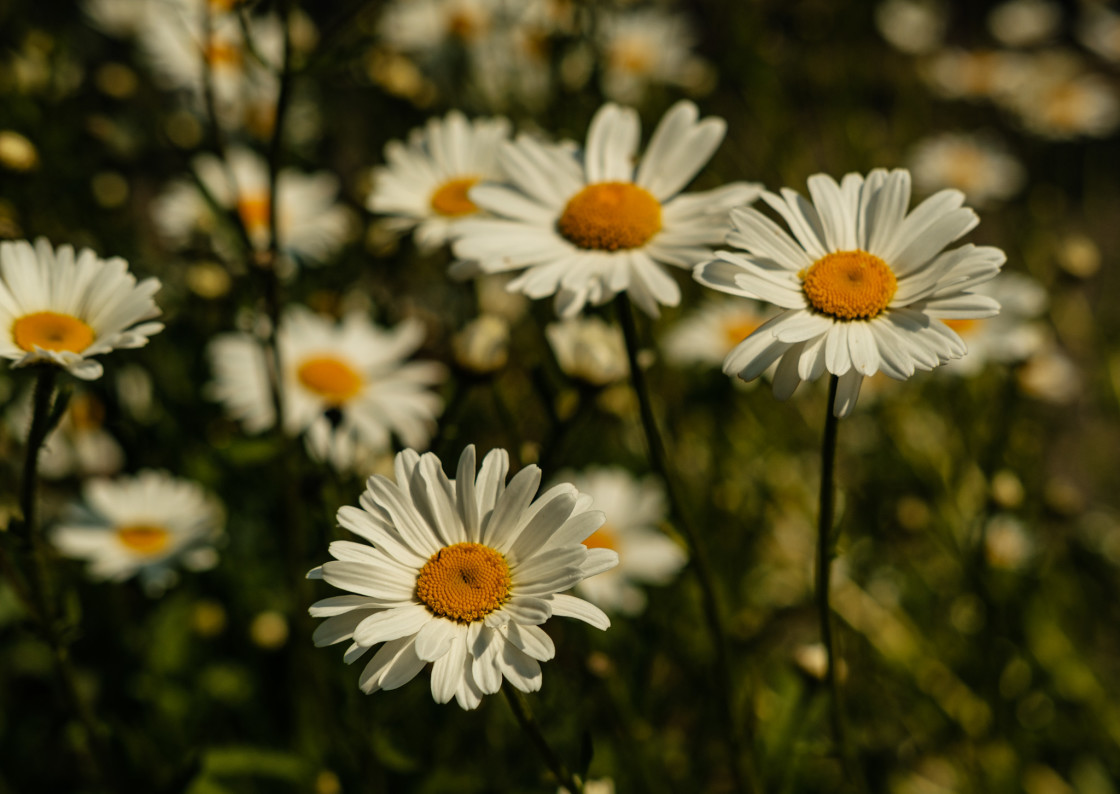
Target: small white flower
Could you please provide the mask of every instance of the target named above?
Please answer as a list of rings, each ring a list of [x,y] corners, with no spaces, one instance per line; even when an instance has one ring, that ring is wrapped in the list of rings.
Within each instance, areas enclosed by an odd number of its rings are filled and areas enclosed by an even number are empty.
[[[1063,52],[1041,54],[1029,60],[1025,79],[1021,80],[1002,99],[1003,104],[1016,113],[1026,130],[1046,138],[1064,140],[1082,136],[1106,137],[1112,134],[1120,123],[1120,101],[1110,81],[1102,75],[1087,71],[1085,65],[1079,58]]]
[[[65,556],[88,560],[92,578],[121,581],[138,575],[149,592],[157,593],[174,582],[180,565],[191,570],[203,570],[216,564],[217,558],[213,545],[222,532],[223,510],[214,497],[195,482],[175,478],[163,471],[145,470],[133,476],[87,480],[83,487],[84,506],[75,510],[72,517],[53,530],[51,540]]]
[[[720,366],[730,351],[774,315],[755,302],[731,299],[710,299],[670,327],[664,336],[663,343],[666,360],[678,366],[687,366],[697,364],[708,366]]]
[[[552,616],[575,617],[604,630],[610,619],[594,605],[563,592],[618,563],[617,554],[607,549],[589,549],[581,543],[603,523],[603,513],[588,510],[589,499],[568,484],[558,485],[534,500],[542,476],[537,466],[527,466],[506,484],[509,461],[504,449],[489,452],[476,474],[475,447],[467,446],[459,461],[455,479],[447,479],[436,456],[405,450],[395,458],[395,481],[379,475],[370,477],[359,508],[345,505],[338,511],[338,523],[370,544],[336,540],[329,548],[333,559],[308,574],[350,593],[319,601],[310,608],[311,616],[327,618],[313,634],[317,647],[350,641],[344,660],[350,664],[380,644],[358,679],[364,693],[399,688],[432,662],[431,691],[437,703],[455,699],[463,709],[477,708],[483,695],[497,693],[504,679],[523,692],[538,691],[542,681],[540,663],[555,656],[554,644],[540,626]]]
[[[86,391],[78,391],[72,395],[62,419],[46,438],[39,456],[39,471],[44,478],[57,479],[73,475],[81,477],[113,475],[124,466],[124,451],[116,440],[103,426],[105,408],[96,397]],[[30,424],[32,411],[30,390],[24,399],[15,402],[7,416],[8,424],[17,435],[25,435]]]
[[[1041,44],[1054,36],[1060,27],[1062,15],[1062,9],[1058,4],[1049,0],[1007,0],[991,10],[988,15],[988,27],[992,34],[1001,44],[1011,47],[1027,47]]]
[[[945,9],[937,0],[885,0],[875,8],[875,23],[880,33],[894,49],[910,54],[925,54],[935,51],[943,41],[947,20]]]
[[[569,376],[600,387],[627,378],[630,372],[624,338],[620,328],[607,323],[601,318],[592,316],[572,319],[548,325],[545,331],[561,369]]]
[[[983,206],[1009,198],[1020,190],[1026,179],[1026,171],[1020,162],[1008,153],[1004,147],[988,137],[956,133],[944,133],[918,141],[909,157],[915,185],[920,192],[931,192],[945,188],[954,188],[962,191],[974,206]]]
[[[946,98],[976,100],[999,100],[1015,91],[1029,79],[1030,57],[1020,53],[995,50],[976,50],[944,49],[931,56],[922,68],[922,74],[933,90]]]
[[[577,584],[577,592],[606,610],[634,616],[645,609],[646,598],[642,585],[667,585],[687,562],[686,552],[657,527],[666,517],[664,489],[655,478],[638,479],[623,467],[594,467],[580,472],[562,472],[557,479],[572,483],[578,491],[592,497],[592,507],[605,513],[606,522],[582,543],[589,548],[611,548],[619,554],[619,565],[612,570]]]
[[[510,337],[510,327],[508,322],[499,315],[483,314],[467,324],[453,339],[453,350],[456,363],[461,367],[471,372],[482,375],[494,373],[506,365],[509,357]]]
[[[294,305],[284,312],[276,339],[282,369],[285,415],[282,427],[291,436],[306,432],[312,453],[344,470],[363,458],[390,449],[391,435],[395,435],[407,446],[424,447],[432,435],[443,400],[430,388],[442,381],[446,373],[438,362],[405,362],[424,340],[424,328],[418,320],[407,320],[390,330],[375,325],[362,314],[350,313],[339,324]],[[209,352],[215,378],[209,390],[250,433],[263,431],[276,423],[263,348],[255,338],[246,334],[223,334],[211,341]]]
[[[602,88],[607,98],[622,103],[637,104],[642,102],[649,87],[655,83],[685,87],[694,86],[703,81],[710,69],[709,65],[692,53],[694,39],[687,18],[678,14],[670,14],[658,8],[642,8],[624,11],[602,13],[598,20],[598,33],[602,64]]]
[[[479,209],[468,196],[468,190],[479,182],[497,180],[501,176],[497,161],[498,146],[509,137],[509,122],[503,118],[467,120],[460,112],[453,111],[445,117],[430,119],[425,127],[413,131],[407,144],[391,140],[385,147],[386,166],[374,169],[372,190],[365,205],[371,212],[390,215],[389,226],[401,232],[415,227],[414,239],[419,249],[426,252],[434,250],[448,241],[461,221],[478,213]]]
[[[46,362],[65,368],[76,377],[87,380],[101,377],[102,365],[89,357],[115,350],[142,347],[164,326],[157,322],[143,322],[161,314],[152,297],[161,286],[158,280],[150,277],[139,283],[127,269],[127,263],[118,256],[104,261],[88,248],[76,254],[70,245],[62,245],[56,250],[42,237],[33,246],[26,241],[0,242],[0,351],[0,356],[13,361],[13,368]]]
[[[780,196],[766,191],[762,199],[789,224],[789,233],[754,208],[737,209],[731,214],[735,228],[727,242],[746,253],[720,251],[716,259],[696,267],[695,278],[703,284],[731,294],[768,301],[786,310],[758,329],[726,357],[724,371],[750,381],[778,360],[773,382],[775,396],[786,400],[803,380],[815,380],[827,371],[840,378],[833,413],[842,417],[853,409],[863,378],[880,371],[899,381],[965,354],[966,344],[942,320],[983,318],[998,314],[1000,304],[990,297],[973,292],[975,287],[995,277],[1006,258],[1000,249],[967,245],[946,251],[945,247],[975,227],[979,220],[958,191],[942,190],[909,212],[910,175],[904,168],[888,172],[879,168],[865,177],[851,172],[840,183],[821,173],[808,179],[812,204],[787,187]]]
[[[504,0],[394,0],[385,5],[378,26],[381,41],[391,49],[415,55],[426,60],[446,55],[451,46],[467,47],[479,41],[487,34]]]
[[[999,278],[976,287],[974,293],[993,297],[1001,306],[1000,315],[986,320],[966,319],[948,319],[943,321],[964,340],[968,348],[968,355],[945,366],[944,371],[950,374],[968,376],[976,375],[989,361],[1007,364],[1022,362],[1042,350],[1050,340],[1051,336],[1047,329],[1038,319],[1047,308],[1048,296],[1044,287],[1032,277],[1017,273],[1004,273]]]
[[[582,160],[566,145],[544,143],[524,135],[502,146],[499,157],[510,185],[480,184],[469,192],[472,201],[498,218],[463,221],[452,249],[460,260],[451,272],[461,275],[525,270],[508,287],[535,299],[555,295],[558,314],[573,317],[588,304],[601,305],[623,291],[650,316],[659,315],[659,305],[676,305],[681,297],[679,287],[664,266],[687,268],[710,255],[710,246],[720,242],[728,229],[728,209],[755,199],[760,187],[746,183],[733,183],[714,190],[687,194],[680,193],[712,156],[725,134],[725,123],[716,117],[699,121],[695,104],[684,101],[676,103],[660,122],[641,160],[635,155],[641,131],[636,111],[613,104],[604,105],[592,119]]]
[[[318,264],[327,262],[350,237],[351,213],[336,200],[339,188],[337,177],[327,172],[303,173],[290,168],[278,172],[276,189],[277,203],[276,217],[278,241],[281,251],[299,263]],[[217,207],[237,215],[255,251],[267,250],[270,239],[270,199],[267,161],[247,147],[230,147],[226,164],[210,153],[198,156],[193,163],[198,179]],[[231,257],[237,250],[232,231],[225,219],[216,216],[211,205],[196,183],[184,180],[174,184],[153,203],[153,221],[170,245],[184,246],[193,234],[199,232],[215,234],[215,246],[224,256]]]

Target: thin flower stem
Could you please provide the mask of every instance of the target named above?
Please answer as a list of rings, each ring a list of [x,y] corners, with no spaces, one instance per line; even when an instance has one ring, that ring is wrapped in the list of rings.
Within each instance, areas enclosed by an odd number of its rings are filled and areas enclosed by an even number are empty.
[[[572,794],[583,794],[584,789],[581,781],[569,771],[567,767],[548,743],[528,708],[523,695],[514,691],[508,686],[503,686],[502,691],[517,721],[522,729],[529,737],[541,755],[547,766],[559,783]]]
[[[861,779],[848,739],[843,704],[837,678],[837,662],[832,626],[832,612],[830,602],[831,563],[834,552],[834,537],[833,532],[835,493],[834,475],[838,428],[838,419],[833,411],[838,385],[838,376],[831,374],[822,447],[821,481],[819,495],[816,594],[821,640],[826,652],[825,679],[830,698],[830,721],[833,740],[843,762],[849,782],[858,784]]]
[[[726,632],[705,545],[684,506],[674,473],[669,469],[667,452],[654,415],[647,383],[638,359],[638,342],[632,307],[624,292],[617,298],[616,307],[625,340],[632,384],[637,395],[642,423],[646,438],[651,464],[664,483],[669,500],[691,552],[691,567],[695,572],[700,585],[708,630],[716,653],[717,673],[728,696],[720,700],[735,790],[741,792],[757,790],[757,785],[748,784],[754,766],[744,751],[744,741],[732,708],[734,688]]]
[[[106,763],[108,756],[104,730],[77,684],[77,677],[70,659],[68,643],[58,624],[58,613],[46,547],[39,524],[38,509],[38,461],[43,444],[60,417],[60,408],[55,397],[55,386],[58,370],[53,366],[43,366],[39,371],[34,388],[31,426],[29,430],[20,490],[20,503],[22,514],[22,532],[31,557],[27,579],[27,589],[32,607],[32,615],[51,650],[59,682],[69,709],[83,726],[88,744],[78,739],[73,742],[75,750],[80,756],[93,784],[99,788],[105,788],[109,782]]]

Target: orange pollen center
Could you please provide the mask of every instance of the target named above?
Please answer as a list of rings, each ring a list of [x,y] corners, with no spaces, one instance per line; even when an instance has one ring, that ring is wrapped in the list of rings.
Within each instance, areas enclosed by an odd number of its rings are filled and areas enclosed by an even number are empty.
[[[887,308],[897,289],[897,279],[887,264],[878,257],[861,250],[830,252],[801,273],[803,292],[814,310],[841,320],[858,320],[875,318]]]
[[[268,230],[270,221],[270,201],[267,194],[262,195],[250,195],[239,199],[237,205],[237,211],[248,232],[252,234]]]
[[[95,336],[93,329],[83,321],[71,315],[45,311],[22,316],[14,322],[12,328],[13,342],[24,351],[32,352],[36,347],[47,350],[80,353],[93,343]]]
[[[616,532],[609,524],[605,524],[583,541],[583,545],[590,549],[595,548],[604,548],[618,551],[618,541]]]
[[[641,247],[661,229],[661,205],[648,191],[634,184],[625,182],[605,182],[587,186],[569,200],[557,223],[559,233],[578,247],[585,249],[613,251]]]
[[[143,555],[152,555],[157,554],[166,548],[170,540],[170,531],[160,526],[145,524],[138,524],[120,527],[116,530],[118,538],[123,545],[131,551]]]
[[[760,323],[752,319],[742,318],[733,318],[725,324],[723,329],[726,343],[729,348],[736,346],[759,327]]]
[[[511,578],[508,565],[504,557],[493,549],[478,543],[458,543],[440,550],[429,559],[418,573],[416,595],[434,615],[466,624],[480,620],[503,605],[510,598]]]
[[[943,319],[943,323],[960,335],[965,335],[975,328],[978,322],[976,319]]]
[[[206,62],[212,66],[224,66],[239,67],[242,62],[242,54],[240,49],[236,46],[227,42],[217,41],[212,40],[206,48],[205,55]]]
[[[451,217],[463,216],[477,212],[478,208],[468,197],[468,190],[480,181],[478,177],[462,177],[464,178],[453,179],[443,184],[432,193],[430,200],[430,205],[433,211],[441,215]]]
[[[343,404],[356,395],[364,384],[363,377],[345,362],[332,356],[320,356],[305,360],[297,369],[297,378],[301,384],[330,404],[336,406]]]
[[[610,64],[619,70],[639,75],[649,73],[654,63],[654,54],[645,42],[621,42],[615,46],[609,55]]]
[[[69,406],[70,419],[75,429],[82,430],[94,430],[102,426],[105,416],[104,406],[95,398],[91,395],[85,394],[77,394],[71,400]]]

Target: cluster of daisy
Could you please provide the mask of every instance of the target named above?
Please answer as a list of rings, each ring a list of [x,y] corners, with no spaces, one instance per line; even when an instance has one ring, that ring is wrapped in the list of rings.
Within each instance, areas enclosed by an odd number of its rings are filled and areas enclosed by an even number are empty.
[[[161,313],[153,298],[160,285],[154,277],[138,282],[122,258],[103,259],[87,248],[78,252],[66,245],[55,248],[43,238],[32,244],[25,241],[0,243],[0,327],[7,329],[0,341],[0,350],[13,368],[58,369],[84,381],[99,379],[104,369],[97,358],[114,350],[144,347],[164,326],[154,320]],[[175,478],[163,471],[145,470],[133,476],[96,476],[83,482],[85,506],[75,507],[53,534],[54,543],[65,555],[88,560],[93,577],[120,580],[139,575],[149,590],[156,592],[174,581],[176,564],[184,564],[197,570],[217,563],[213,545],[221,534],[222,507],[197,484]],[[94,396],[82,393],[71,402],[59,428],[48,439],[41,461],[48,475],[62,476],[69,473],[109,475],[123,465],[123,450],[101,426],[102,409]],[[21,405],[14,420],[25,427],[30,424],[30,406]]]
[[[710,89],[715,77],[711,65],[691,51],[695,40],[686,14],[657,7],[614,8],[607,4],[593,4],[583,9],[562,0],[396,0],[385,5],[378,23],[379,43],[371,59],[370,77],[390,91],[424,106],[441,94],[493,111],[539,110],[548,105],[556,90],[579,91],[597,74],[600,90],[611,100],[639,104],[654,86],[671,86],[698,95]]]
[[[922,58],[921,74],[934,91],[945,98],[975,101],[990,101],[1012,113],[1027,132],[1050,140],[1111,136],[1120,124],[1120,101],[1114,81],[1079,52],[1058,43],[1065,20],[1064,7],[1051,0],[1009,0],[993,8],[988,15],[988,28],[998,47],[967,50],[945,45],[949,5],[931,0],[886,0],[877,8],[876,19],[883,36],[896,48]],[[1099,4],[1083,4],[1070,26],[1081,46],[1112,65],[1120,59],[1119,15]]]

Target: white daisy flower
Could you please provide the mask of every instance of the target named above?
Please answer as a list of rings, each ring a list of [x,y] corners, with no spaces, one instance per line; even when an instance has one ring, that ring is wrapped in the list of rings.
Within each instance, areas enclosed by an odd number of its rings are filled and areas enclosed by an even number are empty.
[[[599,306],[623,291],[650,316],[659,315],[658,305],[677,305],[681,290],[664,265],[686,268],[710,255],[711,247],[726,235],[729,208],[753,201],[761,187],[739,181],[711,191],[679,194],[710,158],[725,135],[725,122],[715,117],[699,121],[696,105],[683,100],[672,107],[658,126],[642,159],[635,158],[641,128],[636,111],[607,103],[592,120],[582,161],[567,146],[543,143],[525,135],[501,147],[500,160],[511,185],[481,184],[469,191],[473,203],[499,217],[464,221],[452,249],[461,261],[451,271],[459,275],[524,270],[507,288],[537,299],[555,294],[558,314],[567,318],[577,315],[588,302]]]
[[[956,133],[944,133],[918,141],[909,158],[915,184],[919,191],[930,192],[945,188],[954,188],[962,191],[973,206],[985,206],[997,201],[1008,199],[1020,190],[1026,179],[1026,172],[1022,164],[999,144],[987,137]]]
[[[1022,53],[994,50],[978,50],[944,49],[931,56],[923,66],[922,75],[937,93],[949,99],[986,100],[998,100],[1014,92],[1029,79],[1030,58]]]
[[[710,65],[692,53],[694,38],[688,19],[682,15],[668,13],[658,8],[642,8],[621,12],[603,13],[598,21],[598,33],[602,55],[602,89],[607,98],[621,103],[638,104],[643,100],[648,89],[653,83],[685,87],[695,87],[704,82],[711,69]]]
[[[276,337],[284,387],[284,431],[292,436],[308,431],[311,453],[342,469],[369,455],[390,449],[392,433],[408,446],[423,447],[429,442],[443,401],[431,388],[445,379],[444,367],[435,362],[405,362],[406,358],[418,349],[424,340],[424,327],[418,320],[406,320],[390,330],[381,328],[359,313],[350,313],[339,323],[293,305],[283,315]],[[209,395],[223,403],[229,413],[251,433],[263,431],[276,423],[264,351],[256,339],[246,334],[227,334],[216,337],[208,349],[215,376]]]
[[[718,367],[732,350],[773,315],[755,302],[730,299],[707,299],[704,304],[670,327],[663,338],[663,347],[667,360],[677,366],[687,366],[698,364]]]
[[[1042,350],[1050,341],[1051,335],[1044,324],[1038,321],[1048,306],[1048,296],[1044,287],[1032,277],[1017,273],[1004,273],[997,279],[982,284],[975,288],[974,293],[993,297],[1001,306],[1000,315],[987,320],[965,319],[948,319],[942,320],[964,340],[968,348],[968,354],[943,368],[946,373],[965,376],[976,375],[989,362],[1010,364],[1024,361]]]
[[[390,141],[385,148],[386,165],[374,169],[372,190],[365,205],[371,212],[393,216],[387,224],[399,232],[415,227],[414,239],[419,250],[429,252],[446,243],[462,220],[478,213],[479,209],[468,196],[468,192],[477,182],[498,180],[501,174],[497,160],[498,146],[509,137],[509,122],[503,118],[467,120],[462,113],[453,110],[443,118],[431,118],[424,128],[413,130],[407,145],[399,141]]]
[[[598,317],[581,317],[550,324],[546,327],[545,332],[560,367],[568,376],[582,380],[597,386],[602,386],[626,379],[630,373],[624,337],[620,328],[610,324]]]
[[[89,357],[119,349],[144,347],[150,337],[164,328],[159,322],[143,322],[161,314],[152,297],[161,285],[154,277],[138,283],[119,256],[104,261],[87,248],[75,255],[73,247],[64,244],[56,250],[42,237],[33,246],[28,241],[0,242],[0,330],[0,356],[13,361],[13,368],[46,362],[65,368],[74,376],[88,381],[102,376],[102,365]]]
[[[145,470],[133,476],[87,480],[83,487],[84,506],[73,511],[73,516],[51,531],[51,540],[63,555],[89,561],[89,575],[96,579],[120,581],[139,575],[146,589],[156,593],[175,582],[179,565],[191,570],[204,570],[216,564],[217,556],[212,544],[220,537],[224,518],[221,506],[214,497],[195,482],[175,478],[163,471]]]
[[[432,698],[443,704],[454,697],[463,709],[477,708],[483,695],[497,693],[504,679],[524,693],[538,690],[543,680],[539,663],[555,656],[554,644],[540,626],[552,616],[574,617],[605,630],[610,619],[593,604],[563,592],[618,563],[617,554],[607,549],[589,549],[581,543],[603,523],[603,513],[588,510],[589,500],[569,484],[558,485],[534,500],[542,475],[536,466],[527,466],[506,484],[509,461],[504,449],[488,453],[476,475],[475,447],[468,445],[460,458],[455,480],[447,479],[436,456],[407,450],[395,456],[395,481],[379,475],[370,477],[359,508],[345,505],[338,511],[338,523],[373,546],[342,540],[330,544],[332,560],[308,573],[352,594],[323,599],[310,607],[311,616],[328,618],[313,634],[317,647],[350,641],[344,660],[351,664],[376,645],[381,645],[358,678],[364,693],[398,688],[416,676],[430,662]]]
[[[910,54],[924,54],[932,52],[941,46],[948,22],[945,7],[936,0],[885,0],[875,8],[875,23],[882,36],[897,50]]]
[[[339,187],[337,178],[328,172],[304,173],[288,168],[277,173],[277,231],[280,248],[288,257],[302,263],[319,264],[327,262],[350,237],[352,216],[348,209],[337,202]],[[270,235],[269,222],[270,202],[267,160],[248,148],[236,146],[229,149],[225,163],[209,153],[196,157],[193,165],[199,181],[216,204],[223,209],[237,214],[255,250],[267,251]],[[195,232],[216,233],[215,245],[224,256],[233,257],[237,248],[223,219],[217,218],[211,205],[196,183],[185,180],[174,184],[153,203],[153,221],[170,245],[183,246]]]
[[[384,45],[392,49],[426,58],[437,57],[452,44],[465,48],[482,39],[492,26],[504,0],[394,0],[384,7],[378,26],[378,32]]]
[[[1029,61],[1028,78],[1021,81],[1003,99],[1003,103],[1018,115],[1024,127],[1034,134],[1056,140],[1065,140],[1081,136],[1106,137],[1112,134],[1120,123],[1120,101],[1110,81],[1102,75],[1087,71],[1084,63],[1078,57],[1059,51],[1040,55]]]
[[[1062,9],[1060,5],[1049,0],[1007,0],[991,10],[988,15],[988,27],[992,34],[1001,44],[1011,47],[1028,47],[1040,44],[1052,38],[1060,29],[1062,17]]]
[[[103,404],[89,392],[79,391],[73,394],[59,423],[46,437],[39,458],[39,472],[44,478],[58,479],[74,475],[80,477],[113,475],[124,466],[124,451],[116,440],[103,426],[105,411]],[[32,417],[32,395],[29,389],[24,398],[13,404],[6,417],[7,423],[16,436],[26,436]]]
[[[775,396],[786,400],[803,380],[815,380],[827,371],[839,377],[834,413],[844,417],[853,409],[863,377],[880,371],[899,381],[966,354],[966,344],[942,320],[985,318],[999,313],[999,302],[972,289],[996,276],[1006,257],[1000,249],[968,245],[945,251],[946,246],[976,226],[978,218],[958,191],[946,190],[935,194],[909,213],[910,179],[909,171],[876,169],[866,177],[851,172],[839,183],[823,173],[808,178],[811,203],[791,189],[762,194],[766,203],[786,221],[793,236],[754,208],[733,210],[734,229],[727,242],[746,253],[720,251],[715,260],[697,266],[694,277],[703,284],[731,294],[768,301],[786,310],[758,329],[726,357],[724,371],[750,381],[779,360],[773,381]]]
[[[642,585],[667,585],[687,562],[687,553],[657,528],[666,518],[665,490],[654,477],[639,479],[623,467],[594,467],[581,472],[564,472],[558,478],[570,483],[580,492],[590,496],[594,507],[606,515],[606,523],[582,542],[588,547],[612,549],[619,554],[619,565],[612,570],[578,584],[576,591],[608,612],[637,615],[645,608],[646,598]]]

